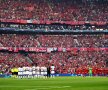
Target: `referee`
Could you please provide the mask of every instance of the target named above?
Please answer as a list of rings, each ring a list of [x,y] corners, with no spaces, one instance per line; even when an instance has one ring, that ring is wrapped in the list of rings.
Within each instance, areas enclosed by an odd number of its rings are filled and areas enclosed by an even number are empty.
[[[51,69],[49,65],[47,68],[47,78],[50,78],[51,74],[50,69]]]

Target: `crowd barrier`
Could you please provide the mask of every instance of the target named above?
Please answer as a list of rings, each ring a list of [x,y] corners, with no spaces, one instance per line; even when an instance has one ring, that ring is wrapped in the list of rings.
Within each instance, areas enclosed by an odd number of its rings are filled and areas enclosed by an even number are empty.
[[[46,52],[50,53],[51,52],[56,52],[54,51],[59,52],[71,52],[71,50],[74,54],[75,53],[79,51],[92,51],[90,52],[97,51],[107,51],[108,53],[108,47],[102,48],[95,48],[91,47],[93,48],[81,47],[73,48],[75,47],[71,48],[67,48],[59,47],[47,47],[49,48],[43,47],[0,47],[0,51],[4,50],[3,51],[17,52],[21,51],[30,52]]]
[[[53,76],[58,77],[62,77],[75,76],[89,76],[89,74],[83,74],[85,75],[81,74],[53,74]],[[13,76],[10,74],[0,74],[0,78],[11,78]],[[95,76],[108,76],[108,74],[104,75],[105,74],[98,74],[96,75],[92,75]]]
[[[32,24],[49,24],[58,23],[63,24],[76,25],[82,25],[86,24],[97,25],[104,25],[108,24],[108,22],[98,21],[99,22],[95,21],[58,21],[44,20],[19,20],[5,19],[0,19],[0,22],[6,22],[10,23],[8,22],[15,23],[27,24],[31,23]]]

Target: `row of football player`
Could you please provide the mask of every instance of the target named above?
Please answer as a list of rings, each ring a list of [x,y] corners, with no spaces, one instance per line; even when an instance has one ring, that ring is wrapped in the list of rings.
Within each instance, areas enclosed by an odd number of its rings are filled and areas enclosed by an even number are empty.
[[[51,75],[54,76],[55,72],[54,68],[55,70],[55,66],[51,66],[45,67],[46,66],[41,67],[39,66],[35,67],[37,66],[31,66],[33,67],[26,66],[28,67],[24,67],[12,68],[11,70],[13,77],[15,75],[19,77],[20,78],[24,78],[22,77],[26,78],[27,76],[27,78],[34,77],[47,77],[45,76],[49,77],[48,76],[50,77]]]

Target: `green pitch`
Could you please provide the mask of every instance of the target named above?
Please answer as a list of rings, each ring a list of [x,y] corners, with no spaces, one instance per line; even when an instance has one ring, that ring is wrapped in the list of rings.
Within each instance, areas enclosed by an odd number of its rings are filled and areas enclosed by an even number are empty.
[[[108,90],[108,77],[54,77],[56,78],[42,79],[12,79],[14,78],[5,79],[1,78],[0,81],[0,90]]]

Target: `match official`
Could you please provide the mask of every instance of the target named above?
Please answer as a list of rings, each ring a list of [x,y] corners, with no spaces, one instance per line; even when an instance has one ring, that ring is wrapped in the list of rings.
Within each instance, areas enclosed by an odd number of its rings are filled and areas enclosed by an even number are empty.
[[[50,78],[51,74],[51,70],[50,72],[51,69],[49,65],[47,68],[47,77]]]

